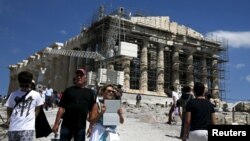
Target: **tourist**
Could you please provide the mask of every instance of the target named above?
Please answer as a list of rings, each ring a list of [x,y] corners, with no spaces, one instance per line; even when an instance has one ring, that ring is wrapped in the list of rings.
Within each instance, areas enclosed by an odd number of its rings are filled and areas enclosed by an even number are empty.
[[[186,107],[186,114],[184,126],[184,132],[182,140],[186,141],[188,137],[188,141],[207,141],[208,139],[208,126],[211,125],[215,124],[215,112],[213,104],[206,99],[204,91],[205,91],[205,87],[203,83],[198,82],[194,84],[194,89],[195,99],[190,100],[187,104]]]
[[[45,103],[46,101],[45,108],[47,112],[48,110],[49,109],[47,108],[52,107],[52,102],[53,90],[50,86],[49,84],[45,91]]]
[[[176,87],[172,86],[170,88],[172,95],[171,93],[172,97],[172,103],[171,107],[169,111],[169,115],[167,124],[172,124],[172,118],[173,120],[172,116],[175,109],[177,105],[176,106],[178,98],[178,94],[175,90],[175,88]]]
[[[18,74],[19,89],[11,93],[8,98],[5,105],[7,108],[7,122],[9,122],[8,137],[9,141],[32,141],[34,136],[35,126],[35,119],[40,111],[43,104],[43,101],[40,95],[37,91],[32,90],[32,82],[33,74],[27,71],[23,71]]]
[[[103,115],[106,111],[106,105],[104,104],[105,100],[114,100],[121,97],[115,95],[117,94],[117,93],[114,86],[110,84],[107,85],[103,86],[103,87],[101,90],[101,95],[103,96],[103,100],[99,100],[99,103],[95,103],[92,110],[91,110],[89,119],[90,123],[89,132],[90,136],[90,140],[88,141],[106,141],[107,136],[108,138],[109,132],[107,131],[112,131],[110,132],[115,133],[116,136],[119,137],[116,131],[116,125],[104,125],[103,122]],[[119,121],[121,124],[124,123],[123,109],[120,107],[117,108],[117,113],[119,117]]]
[[[136,99],[136,107],[140,107],[140,103],[142,98],[141,95],[142,94],[137,94]]]
[[[194,98],[194,96],[191,92],[191,88],[188,86],[183,86],[181,92],[182,90],[182,94],[178,101],[180,105],[182,113],[181,116],[182,114],[181,118],[182,116],[181,130],[180,134],[180,138],[181,140],[183,136],[184,126],[185,120],[186,110],[186,106],[189,101]]]
[[[63,92],[63,96],[61,98],[58,106],[58,110],[54,125],[52,129],[55,134],[57,134],[60,125],[61,119],[62,117],[62,121],[60,133],[60,140],[66,141],[70,141],[73,137],[75,141],[85,141],[85,136],[86,124],[87,116],[92,108],[95,102],[94,96],[95,98],[95,96],[94,92],[90,89],[85,87],[87,80],[86,71],[83,69],[78,69],[75,73],[75,85],[68,88]]]

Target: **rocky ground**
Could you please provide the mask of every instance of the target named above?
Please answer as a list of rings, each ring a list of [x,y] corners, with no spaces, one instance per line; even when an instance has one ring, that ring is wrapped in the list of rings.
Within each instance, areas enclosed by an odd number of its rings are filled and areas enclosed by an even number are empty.
[[[167,120],[168,110],[169,112],[169,106],[165,107],[166,103],[168,103],[167,106],[171,102],[171,98],[162,97],[142,96],[142,102],[139,108],[135,106],[135,95],[125,94],[122,100],[123,106],[125,110],[125,120],[124,124],[118,126],[118,131],[120,135],[121,141],[178,141],[179,134],[180,130],[181,121],[179,117],[176,117],[177,121],[176,124],[171,125],[165,124]],[[221,124],[232,124],[232,117],[231,113],[221,112],[217,112],[216,115],[218,115],[218,122]],[[57,108],[54,109],[49,109],[49,111],[45,111],[47,117],[52,127],[56,116]],[[2,127],[3,123],[0,118],[0,141],[7,141],[7,135],[6,137],[7,129]],[[238,113],[239,117],[243,117],[242,124],[249,124],[249,118],[246,119],[245,117],[249,117],[248,114],[240,112]],[[35,141],[50,141],[54,138],[54,134],[50,134],[47,138],[43,138],[35,139]],[[0,106],[0,115],[6,120],[6,113],[5,108]],[[242,122],[237,122],[240,123]]]

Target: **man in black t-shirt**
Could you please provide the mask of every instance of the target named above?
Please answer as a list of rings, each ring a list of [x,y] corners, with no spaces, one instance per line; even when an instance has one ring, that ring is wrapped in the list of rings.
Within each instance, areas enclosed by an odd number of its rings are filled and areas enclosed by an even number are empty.
[[[75,86],[70,87],[65,90],[59,104],[59,108],[57,114],[54,126],[52,129],[54,133],[57,133],[59,128],[61,117],[63,120],[61,127],[60,136],[60,140],[70,141],[73,138],[78,141],[85,141],[85,137],[86,123],[87,117],[92,107],[95,102],[95,98],[94,100],[95,95],[94,91],[90,89],[85,87],[87,81],[86,72],[84,69],[78,69],[75,74]]]
[[[210,125],[214,125],[215,123],[215,112],[213,104],[206,99],[205,98],[205,93],[204,95],[205,88],[204,84],[199,82],[195,82],[193,90],[195,95],[195,99],[193,99],[189,100],[186,106],[186,114],[184,126],[184,131],[182,139],[182,141],[186,141],[187,139],[191,141],[196,140],[201,141],[208,140],[208,126]]]

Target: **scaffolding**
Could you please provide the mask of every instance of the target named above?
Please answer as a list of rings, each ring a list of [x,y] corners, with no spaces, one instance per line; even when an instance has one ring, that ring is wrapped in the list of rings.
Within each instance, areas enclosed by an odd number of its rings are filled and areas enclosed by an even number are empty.
[[[74,46],[72,50],[65,49],[49,50],[45,50],[45,54],[54,54],[68,56],[71,61],[76,63],[76,69],[83,66],[87,68],[88,71],[98,72],[100,68],[117,71],[124,71],[125,65],[129,65],[129,72],[126,72],[129,77],[129,90],[139,90],[135,92],[140,92],[142,83],[146,83],[147,85],[146,91],[157,93],[157,87],[163,86],[164,92],[166,93],[171,85],[177,86],[188,85],[192,87],[194,82],[205,82],[207,89],[209,93],[214,93],[214,91],[219,91],[219,95],[222,100],[226,98],[226,91],[227,69],[226,63],[228,60],[228,50],[226,41],[210,40],[204,38],[199,34],[188,28],[181,26],[174,22],[171,22],[168,16],[160,17],[146,16],[142,13],[133,15],[122,7],[119,8],[107,14],[104,6],[101,6],[97,13],[94,13],[90,27],[84,27],[81,31],[81,39],[79,36],[78,46]],[[125,55],[120,55],[119,52],[121,49],[121,42],[132,43],[138,45],[137,57],[129,57]],[[159,50],[163,50],[163,55],[162,57],[163,63],[159,65]],[[146,71],[146,82],[142,81],[142,71]],[[164,80],[159,79],[159,73],[163,73]],[[143,48],[147,48],[146,54],[142,53]],[[128,64],[124,64],[125,60],[130,62]]]

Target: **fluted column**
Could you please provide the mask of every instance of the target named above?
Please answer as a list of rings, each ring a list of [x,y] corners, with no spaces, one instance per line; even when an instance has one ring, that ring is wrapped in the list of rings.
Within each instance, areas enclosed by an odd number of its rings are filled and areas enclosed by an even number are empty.
[[[53,69],[52,62],[51,58],[47,58],[44,62],[45,62],[45,66],[46,70],[44,75],[43,84],[43,85],[47,85],[45,86],[50,85],[51,85],[51,69]]]
[[[194,85],[194,79],[193,68],[194,70],[193,65],[193,51],[190,51],[187,55],[187,81],[188,87],[189,85],[192,89]]]
[[[67,66],[64,66],[64,62],[63,61],[64,57],[62,56],[60,56],[58,61],[60,62],[58,62],[59,66],[59,76],[58,80],[60,80],[57,82],[61,82],[58,86],[58,92],[63,91],[64,91],[65,88],[64,87],[63,88],[64,84],[63,78],[67,76],[64,76],[63,73],[65,71],[64,68],[65,67]]]
[[[157,65],[157,81],[156,88],[157,94],[162,95],[164,94],[164,46],[160,45],[158,48]]]
[[[206,56],[204,55],[202,59],[202,67],[201,65],[202,69],[201,67],[202,71],[201,74],[202,72],[201,81],[205,86],[207,88],[208,88],[207,73],[207,65]]]
[[[213,69],[212,76],[212,80],[213,78],[212,83],[212,97],[215,98],[219,98],[219,81],[218,76],[219,78],[218,73],[218,60],[216,59],[215,58],[212,62],[212,71]]]
[[[123,89],[126,91],[130,89],[130,60],[127,60],[123,61],[124,75],[124,82]]]
[[[147,56],[148,52],[147,49],[149,44],[148,41],[144,41],[141,51],[141,57],[140,70],[141,74],[140,79],[140,88],[139,88],[141,92],[142,93],[146,93],[148,90],[148,71],[147,73],[148,67],[148,54]]]
[[[63,56],[62,63],[63,68],[62,71],[63,71],[62,74],[61,82],[62,82],[60,86],[60,90],[63,91],[64,91],[64,89],[68,87],[69,74],[69,70],[70,66],[69,67],[70,57],[66,56]]]
[[[54,90],[59,91],[61,91],[60,86],[62,84],[57,82],[62,82],[61,78],[63,77],[62,75],[62,71],[64,67],[61,66],[63,66],[62,57],[63,56],[57,56],[59,57],[55,58],[55,71],[54,86]]]
[[[173,62],[172,66],[172,70],[173,78],[172,76],[173,82],[173,84],[171,84],[177,88],[178,87],[180,83],[179,78],[179,48],[175,46],[173,49],[173,54],[172,58]]]
[[[50,86],[54,89],[55,89],[55,85],[56,81],[55,80],[57,71],[56,73],[56,64],[57,58],[55,57],[53,57],[51,63],[51,68],[50,73],[51,71],[50,76]]]
[[[75,57],[70,57],[69,72],[69,76],[68,74],[69,78],[68,76],[68,81],[67,85],[69,86],[73,85],[73,78],[75,74],[75,70],[77,63],[76,65],[76,61]]]

